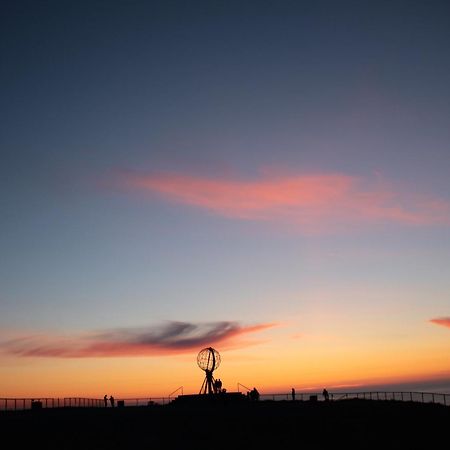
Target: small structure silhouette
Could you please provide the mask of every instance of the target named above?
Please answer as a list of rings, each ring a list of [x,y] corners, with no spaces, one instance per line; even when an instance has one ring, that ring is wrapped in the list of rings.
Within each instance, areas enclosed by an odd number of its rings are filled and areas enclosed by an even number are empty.
[[[329,394],[327,390],[325,389],[327,388],[324,388],[322,394],[323,396],[325,401],[328,401],[329,399]]]
[[[107,407],[108,399],[107,395],[105,393],[104,398],[104,406]]]
[[[294,388],[292,388],[291,391],[292,401],[295,401],[295,397],[296,393]]]
[[[111,407],[114,407],[115,405],[115,401],[113,396],[111,395],[109,400],[110,400]]]
[[[31,409],[34,410],[38,409],[42,409],[42,401],[38,400],[31,399]]]

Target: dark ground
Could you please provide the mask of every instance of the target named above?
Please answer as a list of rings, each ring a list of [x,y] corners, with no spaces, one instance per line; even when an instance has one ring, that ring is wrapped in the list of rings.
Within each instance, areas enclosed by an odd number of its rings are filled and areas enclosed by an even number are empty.
[[[0,441],[4,449],[38,448],[49,449],[161,449],[166,448],[181,449],[270,448],[283,449],[287,448],[306,449],[326,448],[377,449],[393,448],[402,449],[429,449],[435,447],[448,448],[450,428],[450,408],[442,405],[389,401],[359,400],[342,400],[334,402],[276,402],[264,401],[239,405],[174,405],[148,407],[47,409],[0,413]]]

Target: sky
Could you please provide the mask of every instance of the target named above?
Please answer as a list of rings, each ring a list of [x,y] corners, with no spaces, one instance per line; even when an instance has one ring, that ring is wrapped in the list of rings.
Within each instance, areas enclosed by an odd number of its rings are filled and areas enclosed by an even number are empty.
[[[450,53],[450,7],[448,1],[186,1],[4,1],[0,4],[0,397],[75,396],[102,398],[105,393],[120,397],[164,397],[182,385],[186,394],[199,391],[204,375],[195,363],[198,351],[211,345],[221,353],[222,363],[215,373],[229,392],[239,384],[258,387],[260,393],[315,389],[357,389],[374,385],[390,388],[404,386],[450,392]]]

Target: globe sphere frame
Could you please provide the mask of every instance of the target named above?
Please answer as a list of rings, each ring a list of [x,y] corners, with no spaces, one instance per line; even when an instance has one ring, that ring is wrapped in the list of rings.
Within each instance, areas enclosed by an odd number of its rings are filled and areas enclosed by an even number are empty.
[[[209,371],[213,372],[215,370],[219,367],[221,362],[221,358],[219,352],[212,347],[208,347],[201,350],[198,354],[197,359],[197,363],[200,369],[204,371]]]
[[[205,372],[205,377],[199,392],[201,394],[215,394],[219,393],[221,388],[216,382],[213,376],[213,372],[218,368],[221,362],[221,358],[218,351],[211,347],[208,347],[201,350],[198,354],[197,359],[197,363],[200,369]]]

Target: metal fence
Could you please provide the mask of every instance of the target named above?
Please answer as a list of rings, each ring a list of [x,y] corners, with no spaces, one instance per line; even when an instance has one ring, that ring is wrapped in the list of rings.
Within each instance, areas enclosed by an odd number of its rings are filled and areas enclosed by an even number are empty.
[[[170,397],[160,397],[138,398],[128,398],[120,399],[119,402],[123,400],[123,406],[144,406],[161,405],[165,405],[169,403],[175,399]]]
[[[63,398],[0,398],[0,411],[25,410],[47,408],[105,408],[105,403],[103,399],[76,397],[65,397]],[[162,405],[169,403],[175,398],[165,397],[131,398],[118,399],[115,406],[139,406]],[[111,407],[108,399],[107,408]]]
[[[334,401],[348,399],[386,400],[419,402],[424,403],[440,403],[444,405],[450,405],[450,394],[444,393],[418,392],[410,391],[368,391],[364,392],[329,392],[329,400]],[[322,393],[308,392],[296,392],[293,398],[292,393],[272,394],[260,394],[260,400],[282,401],[288,400],[309,401],[313,400],[322,401],[326,401]]]
[[[67,397],[63,398],[0,398],[0,411],[21,410],[48,408],[105,408],[104,399],[72,397]],[[358,399],[392,401],[408,401],[426,403],[439,403],[445,405],[450,405],[450,394],[444,393],[440,393],[401,391],[370,391],[366,392],[329,392],[329,401],[339,401],[349,399]],[[266,401],[326,401],[322,393],[306,392],[297,392],[294,397],[289,393],[261,394],[259,400]],[[154,405],[167,405],[177,397],[167,396],[169,397],[127,398],[122,398],[117,400],[117,407],[142,407]],[[109,401],[106,407],[110,408]]]

